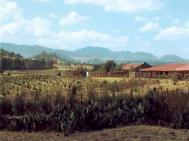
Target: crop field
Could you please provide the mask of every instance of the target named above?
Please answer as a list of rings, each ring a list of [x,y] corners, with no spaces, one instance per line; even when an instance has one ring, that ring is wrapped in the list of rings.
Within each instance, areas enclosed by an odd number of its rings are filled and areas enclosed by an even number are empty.
[[[52,95],[59,94],[67,96],[70,89],[73,85],[77,88],[78,95],[83,98],[86,98],[88,92],[91,91],[95,92],[99,96],[103,95],[106,90],[106,94],[110,95],[114,94],[118,95],[123,94],[128,94],[145,95],[149,90],[158,89],[162,91],[178,90],[182,90],[188,92],[189,90],[189,81],[176,81],[169,79],[146,79],[142,78],[112,77],[100,77],[84,78],[66,77],[63,75],[57,75],[62,71],[48,70],[38,71],[13,72],[8,72],[0,76],[1,90],[0,96],[13,96],[25,93],[31,94],[32,93],[37,93],[41,95]]]
[[[63,71],[57,70],[41,70],[39,71],[11,71],[3,73],[0,77],[1,88],[0,92],[0,130],[23,131],[32,131],[36,132],[43,131],[51,131],[62,132],[66,135],[79,131],[80,132],[99,130],[106,128],[113,128],[122,126],[135,124],[140,125],[153,125],[164,126],[174,128],[189,129],[189,82],[185,80],[165,79],[130,78],[125,77],[121,78],[117,77],[78,77],[66,76]]]

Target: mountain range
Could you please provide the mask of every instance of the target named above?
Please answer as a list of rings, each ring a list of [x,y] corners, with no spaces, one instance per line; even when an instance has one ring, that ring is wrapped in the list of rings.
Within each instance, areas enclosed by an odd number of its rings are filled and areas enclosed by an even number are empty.
[[[18,53],[23,56],[28,58],[29,57],[33,57],[38,55],[44,52],[51,53],[53,53],[58,57],[64,60],[68,60],[71,62],[82,62],[95,64],[102,63],[106,61],[111,59],[116,61],[117,62],[121,63],[132,62],[153,62],[158,63],[156,62],[162,63],[180,62],[179,63],[185,62],[189,62],[189,60],[184,59],[178,56],[169,54],[159,57],[149,53],[143,52],[139,52],[119,51],[112,51],[106,48],[100,47],[96,47],[92,46],[86,47],[72,51],[58,49],[54,49],[41,46],[37,45],[29,46],[31,45],[21,45],[10,43],[0,43],[0,48],[1,48],[10,52]]]

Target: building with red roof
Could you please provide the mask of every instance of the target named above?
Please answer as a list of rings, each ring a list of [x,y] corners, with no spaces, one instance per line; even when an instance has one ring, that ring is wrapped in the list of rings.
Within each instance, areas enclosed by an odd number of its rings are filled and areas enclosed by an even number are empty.
[[[125,64],[122,66],[122,70],[127,71],[140,71],[138,70],[143,69],[151,67],[149,64],[145,63],[141,64]]]
[[[144,64],[125,64],[122,66],[122,70],[128,72],[130,77],[131,76],[137,77],[137,73],[138,75],[137,71],[138,72],[142,69],[149,68],[152,66],[146,63],[142,63]]]
[[[142,69],[139,72],[139,76],[144,77],[152,78],[169,77],[173,77],[184,78],[189,76],[189,64],[166,64],[164,65],[154,66],[154,67]]]

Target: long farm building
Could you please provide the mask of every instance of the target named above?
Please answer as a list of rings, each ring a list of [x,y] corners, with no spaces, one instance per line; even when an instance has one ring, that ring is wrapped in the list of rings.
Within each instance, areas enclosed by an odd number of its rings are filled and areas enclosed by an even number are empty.
[[[171,78],[175,77],[176,78],[189,78],[189,64],[164,64],[166,65],[161,65],[148,68],[142,69],[138,72],[138,76],[142,77],[151,78],[163,78],[161,77],[167,78],[165,77]]]

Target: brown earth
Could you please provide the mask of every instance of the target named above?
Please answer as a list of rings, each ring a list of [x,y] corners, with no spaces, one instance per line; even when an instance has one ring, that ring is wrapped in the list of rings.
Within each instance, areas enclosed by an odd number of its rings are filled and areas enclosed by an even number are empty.
[[[45,132],[30,133],[24,132],[19,132],[1,131],[0,134],[0,141],[189,141],[189,130],[179,130],[160,127],[154,126],[130,126],[126,127],[112,129],[108,129],[101,131],[90,132],[84,133],[76,133],[65,137],[63,133]]]

